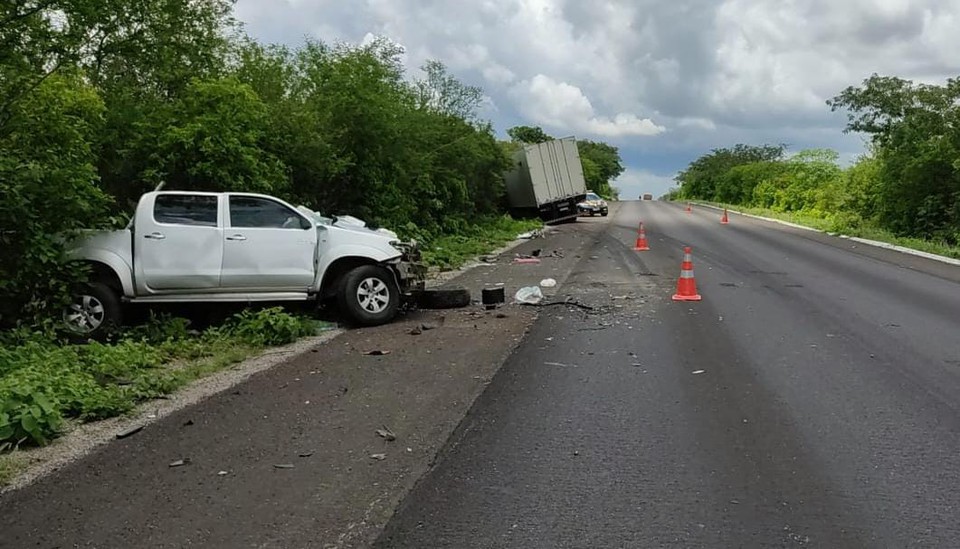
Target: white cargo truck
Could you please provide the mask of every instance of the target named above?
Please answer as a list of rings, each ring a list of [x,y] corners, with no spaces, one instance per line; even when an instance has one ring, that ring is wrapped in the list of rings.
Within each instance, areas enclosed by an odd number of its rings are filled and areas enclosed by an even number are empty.
[[[576,219],[578,214],[578,204],[584,200],[587,193],[582,166],[575,138],[569,137],[548,141],[543,143],[526,145],[513,156],[513,167],[506,175],[506,185],[509,202],[512,209],[521,213],[535,214],[548,223],[554,223]]]

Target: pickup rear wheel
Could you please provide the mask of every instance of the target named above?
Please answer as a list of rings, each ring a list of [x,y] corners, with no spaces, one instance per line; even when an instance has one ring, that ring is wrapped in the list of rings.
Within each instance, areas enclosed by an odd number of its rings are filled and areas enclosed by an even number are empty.
[[[401,296],[392,274],[384,268],[373,265],[363,265],[350,270],[343,276],[338,298],[341,309],[351,323],[362,326],[375,326],[389,322],[394,318],[399,308]]]
[[[95,339],[101,338],[120,326],[122,321],[122,308],[118,297],[115,291],[105,284],[101,283],[91,283],[86,285],[74,294],[69,305],[63,309],[62,319],[65,327],[72,335]]]

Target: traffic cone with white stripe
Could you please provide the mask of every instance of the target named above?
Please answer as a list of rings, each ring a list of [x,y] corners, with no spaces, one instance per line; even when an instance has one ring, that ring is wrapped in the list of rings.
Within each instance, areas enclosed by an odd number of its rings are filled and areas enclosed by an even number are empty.
[[[720,223],[723,224],[728,224],[729,222],[727,208],[724,208],[722,217]]]
[[[636,251],[646,251],[650,250],[647,239],[645,233],[644,227],[642,222],[640,222],[638,232],[638,237],[637,237],[634,249]]]
[[[699,301],[703,298],[697,292],[695,279],[692,260],[692,251],[690,247],[685,247],[684,252],[684,258],[681,267],[681,272],[677,287],[677,293],[671,298],[675,301]]]

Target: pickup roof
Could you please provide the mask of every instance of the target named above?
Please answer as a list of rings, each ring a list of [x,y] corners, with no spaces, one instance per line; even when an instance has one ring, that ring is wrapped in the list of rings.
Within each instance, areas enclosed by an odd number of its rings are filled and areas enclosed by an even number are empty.
[[[304,207],[297,208],[277,198],[260,194],[157,191],[142,195],[133,218],[125,229],[91,234],[73,243],[68,249],[68,258],[88,264],[93,274],[88,284],[77,292],[62,318],[72,332],[91,337],[122,323],[122,303],[227,302],[336,300],[341,310],[351,322],[360,325],[376,325],[391,321],[402,302],[423,288],[425,270],[420,263],[416,243],[401,243],[394,232],[383,229],[373,231],[354,218],[334,219],[324,217]]]

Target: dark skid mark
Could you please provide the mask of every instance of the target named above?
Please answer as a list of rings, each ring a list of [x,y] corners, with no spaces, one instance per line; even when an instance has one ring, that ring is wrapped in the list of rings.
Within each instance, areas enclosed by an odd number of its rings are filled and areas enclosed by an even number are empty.
[[[802,288],[805,286],[802,284],[787,284],[783,286],[786,288]]]
[[[749,273],[752,274],[775,275],[776,276],[786,276],[789,274],[785,272],[775,271],[750,270]]]
[[[723,287],[730,287],[735,288],[739,286],[735,283],[732,283],[725,282],[718,284]]]

